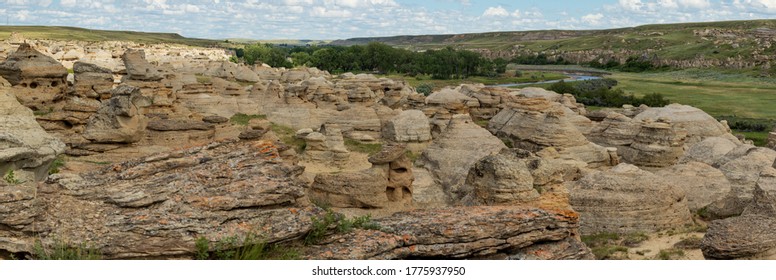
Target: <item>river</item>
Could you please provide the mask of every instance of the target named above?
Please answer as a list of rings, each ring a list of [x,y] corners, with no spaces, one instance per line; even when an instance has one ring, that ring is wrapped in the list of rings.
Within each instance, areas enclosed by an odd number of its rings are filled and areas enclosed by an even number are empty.
[[[555,83],[561,81],[561,80],[547,80],[546,81],[523,83],[500,84],[494,85],[489,85],[489,87],[510,87],[530,85],[539,84],[544,84]],[[599,76],[579,75],[567,75],[570,77],[562,80],[562,81],[568,82],[575,81],[581,81],[590,80],[603,79]]]

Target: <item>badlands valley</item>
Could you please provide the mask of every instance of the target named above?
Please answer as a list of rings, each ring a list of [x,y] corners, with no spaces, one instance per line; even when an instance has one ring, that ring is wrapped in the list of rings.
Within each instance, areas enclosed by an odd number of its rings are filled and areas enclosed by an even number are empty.
[[[314,68],[279,68],[230,62],[230,50],[180,45],[106,41],[95,42],[28,39],[15,33],[0,44],[0,259],[91,258],[114,259],[215,259],[248,257],[310,259],[557,259],[631,258],[768,259],[776,258],[776,136],[764,148],[732,133],[729,125],[696,108],[675,103],[663,107],[629,106],[593,110],[576,101],[575,96],[532,87],[519,89],[468,84],[438,88],[424,95],[406,81],[367,74],[334,74]]]

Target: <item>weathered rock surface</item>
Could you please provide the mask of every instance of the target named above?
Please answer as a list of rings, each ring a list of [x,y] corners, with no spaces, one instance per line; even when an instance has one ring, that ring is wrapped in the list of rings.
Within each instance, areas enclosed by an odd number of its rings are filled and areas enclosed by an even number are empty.
[[[621,164],[610,170],[592,173],[575,182],[571,183],[569,189],[571,206],[580,213],[580,230],[584,235],[609,232],[618,233],[652,232],[680,227],[692,223],[691,215],[688,208],[684,191],[673,183],[651,173],[629,164]]]
[[[503,142],[481,127],[475,124],[468,115],[455,115],[449,123],[446,130],[421,154],[420,163],[433,174],[436,185],[444,190],[448,196],[459,192],[459,188],[464,184],[470,168],[478,161],[485,156],[499,152],[506,147]],[[450,198],[436,198],[451,203]]]
[[[580,160],[593,166],[604,165],[610,162],[610,157],[605,148],[589,142],[584,135],[580,132],[567,115],[570,111],[559,103],[551,102],[541,98],[523,98],[511,103],[488,122],[488,130],[495,135],[511,142],[514,147],[536,152],[548,147],[554,147],[560,155],[568,159]]]
[[[461,189],[467,192],[472,191],[474,200],[478,205],[516,205],[520,203],[537,200],[539,197],[539,193],[534,187],[533,177],[529,169],[529,165],[537,166],[540,159],[533,157],[534,163],[530,158],[530,153],[526,151],[516,150],[502,150],[499,154],[486,156],[473,165],[467,176],[466,183],[466,188]],[[459,197],[472,194],[468,193],[458,194]]]
[[[367,230],[359,230],[349,234],[336,235],[326,239],[320,247],[309,253],[310,259],[424,259],[428,258],[441,259],[487,258],[514,259],[593,259],[591,252],[580,242],[577,230],[578,216],[573,211],[556,211],[533,208],[496,206],[498,207],[462,207],[433,210],[420,210],[397,213],[390,217],[376,220],[381,227],[381,231]]]
[[[21,181],[32,181],[44,179],[48,174],[49,164],[59,155],[65,151],[65,144],[58,139],[46,133],[36,121],[32,111],[19,103],[16,98],[12,95],[4,80],[0,77],[0,176],[4,176],[13,170],[17,179]]]
[[[397,116],[387,122],[383,128],[382,132],[385,139],[398,142],[425,142],[431,140],[431,127],[428,119],[422,111],[416,110],[406,110],[408,111],[403,111]]]
[[[294,180],[304,168],[282,162],[275,147],[267,142],[233,142],[227,141],[121,163],[83,174],[58,174],[49,178],[48,184],[38,186],[37,195],[33,186],[0,186],[0,205],[3,212],[7,209],[15,210],[13,215],[0,215],[0,249],[12,252],[32,252],[34,241],[42,239],[45,245],[58,239],[73,244],[88,244],[100,252],[103,258],[112,259],[148,258],[153,259],[193,257],[195,250],[195,241],[201,237],[213,242],[232,236],[241,238],[249,234],[260,236],[269,243],[300,238],[311,229],[311,217],[322,211],[305,200],[304,186]]]
[[[29,44],[23,43],[19,47],[14,53],[10,54],[6,60],[0,64],[0,76],[4,77],[15,89],[13,93],[25,106],[38,110],[50,107],[54,101],[64,98],[67,88],[67,83],[66,78],[68,74],[66,68],[54,59],[32,48]]]
[[[746,208],[741,216],[720,220],[713,221],[701,242],[701,249],[705,258],[710,259],[773,259],[776,255],[776,198],[773,194],[776,190],[776,171],[769,171],[763,175],[761,180],[755,188],[752,201]]]
[[[76,95],[96,99],[106,99],[110,98],[110,91],[113,87],[114,83],[113,75],[110,69],[104,68],[96,65],[78,61],[74,65],[75,83],[74,83]]]
[[[617,149],[619,153],[625,161],[643,167],[666,167],[677,163],[684,152],[684,144],[687,136],[685,131],[676,129],[667,120],[658,120],[658,122],[651,122],[647,121],[642,123],[639,133],[633,138],[633,142],[626,148]]]
[[[722,200],[709,205],[707,212],[713,217],[728,217],[741,214],[746,206],[750,203],[756,185],[764,172],[769,172],[775,170],[771,166],[773,160],[776,160],[776,151],[765,148],[743,145],[734,149],[725,156],[721,161],[723,165],[719,167],[720,171],[727,177],[731,185],[731,192]]]
[[[732,150],[737,147],[737,144],[725,138],[717,137],[710,137],[690,146],[683,156],[680,158],[679,163],[685,163],[694,161],[701,162],[711,165],[716,165]]]
[[[677,128],[687,131],[687,144],[693,144],[699,142],[709,137],[719,137],[729,135],[729,129],[711,116],[699,109],[690,106],[677,104],[673,104],[659,108],[649,108],[634,117],[634,120],[641,121],[648,119],[654,120],[663,119],[670,120],[673,125]]]
[[[314,201],[340,208],[384,208],[392,206],[399,206],[412,202],[412,185],[414,178],[411,168],[413,164],[405,154],[406,149],[405,145],[386,145],[382,151],[369,159],[372,167],[363,171],[326,174],[319,174],[315,176],[310,192],[310,198]]]
[[[149,63],[146,59],[145,53],[143,50],[129,49],[122,56],[122,58],[126,67],[126,71],[129,79],[143,81],[161,81],[164,77],[157,67]]]
[[[89,120],[83,135],[87,139],[100,143],[131,143],[139,141],[143,136],[148,120],[139,111],[137,104],[139,99],[141,99],[140,90],[135,87],[123,85],[111,91],[111,98],[103,102],[96,114],[92,115]]]
[[[687,202],[690,211],[694,212],[708,205],[725,197],[731,190],[730,184],[724,174],[718,170],[705,163],[697,162],[690,162],[676,165],[669,168],[656,172],[657,176],[672,182],[685,191]]]

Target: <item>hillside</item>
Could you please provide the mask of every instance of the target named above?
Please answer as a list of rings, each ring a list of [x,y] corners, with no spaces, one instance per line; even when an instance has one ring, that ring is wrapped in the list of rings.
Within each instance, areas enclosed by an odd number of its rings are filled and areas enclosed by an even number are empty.
[[[27,39],[71,40],[86,41],[131,41],[141,43],[165,43],[180,44],[196,46],[219,46],[223,41],[205,39],[187,38],[175,33],[162,33],[123,31],[96,30],[73,27],[51,26],[0,26],[0,38],[7,38],[13,32],[21,33]]]
[[[602,30],[572,31],[560,30],[480,33],[472,34],[402,36],[390,37],[360,38],[334,41],[333,45],[343,45],[366,44],[370,42],[380,42],[395,46],[419,50],[428,49],[439,49],[447,46],[475,50],[491,57],[511,58],[518,56],[533,56],[544,54],[551,59],[557,59],[561,57],[565,60],[576,63],[584,63],[596,60],[602,61],[615,60],[623,61],[632,56],[647,56],[657,64],[686,68],[693,67],[709,67],[720,66],[730,68],[751,68],[755,66],[764,66],[769,67],[776,51],[776,20],[754,20],[718,22],[647,25],[629,28]]]

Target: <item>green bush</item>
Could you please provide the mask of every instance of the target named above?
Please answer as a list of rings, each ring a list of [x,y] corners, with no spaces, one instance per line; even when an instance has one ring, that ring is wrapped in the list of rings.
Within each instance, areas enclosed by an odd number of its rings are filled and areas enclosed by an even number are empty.
[[[282,260],[299,259],[299,254],[295,249],[288,247],[284,247],[277,245],[269,245],[258,236],[254,234],[249,234],[242,238],[235,236],[231,236],[223,238],[212,244],[206,238],[202,237],[198,238],[195,242],[195,258],[199,260],[262,260],[277,259]]]
[[[230,120],[233,124],[242,125],[244,126],[249,124],[250,120],[255,119],[267,119],[266,115],[249,115],[241,113],[237,113],[230,118]]]
[[[3,178],[5,182],[12,185],[16,185],[22,183],[16,176],[14,170],[9,170]]]
[[[65,157],[64,155],[60,155],[51,163],[48,172],[49,175],[59,173],[61,168],[65,165],[66,161],[65,162]]]
[[[417,86],[416,89],[417,92],[422,94],[426,96],[430,95],[433,91],[434,87],[432,84],[424,83]]]

